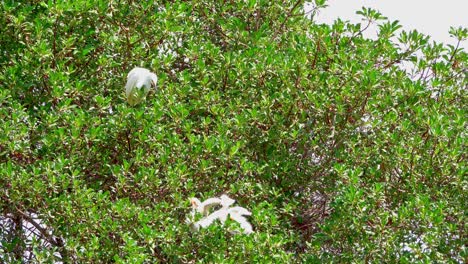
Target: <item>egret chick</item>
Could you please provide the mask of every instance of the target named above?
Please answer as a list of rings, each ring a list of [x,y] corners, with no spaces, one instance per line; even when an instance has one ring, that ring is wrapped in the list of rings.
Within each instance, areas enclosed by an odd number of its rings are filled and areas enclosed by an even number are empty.
[[[127,77],[127,82],[125,87],[126,91],[127,100],[130,105],[133,106],[141,102],[146,96],[150,90],[152,85],[154,85],[156,89],[157,82],[157,78],[156,74],[152,73],[148,69],[136,67],[130,71]]]
[[[242,229],[244,234],[249,234],[253,233],[253,229],[251,224],[250,224],[245,216],[250,216],[251,212],[244,208],[239,206],[231,207],[236,201],[226,195],[222,195],[218,198],[210,198],[202,202],[196,198],[191,198],[190,200],[192,207],[192,213],[191,218],[186,221],[191,227],[194,231],[198,231],[201,228],[205,228],[213,224],[215,220],[219,220],[223,225],[228,217],[233,220],[239,223]],[[196,222],[193,222],[196,212],[203,214],[205,217],[200,220]],[[208,214],[210,208],[217,205],[221,205],[221,208],[217,210],[210,214]]]

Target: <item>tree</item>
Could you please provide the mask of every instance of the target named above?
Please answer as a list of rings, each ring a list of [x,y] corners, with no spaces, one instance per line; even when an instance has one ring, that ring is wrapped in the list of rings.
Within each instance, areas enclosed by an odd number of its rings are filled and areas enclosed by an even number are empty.
[[[467,53],[459,47],[435,43],[416,31],[397,33],[401,26],[374,10],[363,8],[359,13],[371,23],[379,22],[379,37],[374,40],[362,37],[365,26],[338,20],[332,26],[318,24],[304,16],[303,1],[145,1],[118,3],[111,1],[5,1],[1,2],[0,107],[0,262],[57,262],[76,263],[99,262],[140,263],[167,262],[314,262],[339,261],[463,262],[466,257],[465,213],[466,203],[466,117]],[[190,211],[189,198],[221,196],[224,192],[252,212],[253,235],[230,234],[219,224],[193,233],[185,220]],[[135,66],[146,67],[157,74],[159,91],[149,95],[145,103],[131,108],[125,101],[124,90],[126,74]],[[467,28],[452,28],[451,33],[461,42],[467,38]],[[409,72],[400,66],[411,62],[413,71]],[[317,10],[325,5],[325,1],[316,1]]]

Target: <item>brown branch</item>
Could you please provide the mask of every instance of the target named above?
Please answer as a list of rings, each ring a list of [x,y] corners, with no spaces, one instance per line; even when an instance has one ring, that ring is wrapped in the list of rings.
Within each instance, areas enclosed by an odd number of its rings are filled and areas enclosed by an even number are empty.
[[[62,257],[62,259],[61,259],[64,263],[68,263],[68,254],[65,249],[63,241],[61,238],[55,237],[53,235],[49,234],[49,230],[43,227],[32,218],[31,216],[17,208],[16,207],[16,212],[26,221],[33,225],[40,233],[43,238],[52,245],[58,248],[59,252]]]
[[[295,4],[289,11],[285,18],[278,29],[275,33],[273,37],[274,40],[282,30],[284,26],[287,21],[291,16],[294,11],[299,5],[301,2],[302,4],[302,0],[298,0]]]

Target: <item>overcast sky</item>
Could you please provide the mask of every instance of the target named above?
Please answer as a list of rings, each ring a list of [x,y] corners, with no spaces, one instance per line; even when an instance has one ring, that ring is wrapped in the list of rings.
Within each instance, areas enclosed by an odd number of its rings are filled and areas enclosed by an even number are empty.
[[[316,21],[329,24],[339,17],[344,20],[349,20],[356,23],[361,21],[361,17],[355,14],[356,11],[361,9],[362,6],[369,7],[377,10],[385,16],[391,21],[398,20],[405,30],[415,29],[424,34],[429,35],[434,41],[455,45],[456,41],[450,37],[448,32],[451,26],[468,28],[468,0],[365,0],[327,0],[328,7],[322,10],[316,18]],[[463,41],[462,46],[467,52],[468,48],[468,41]],[[373,33],[371,29],[368,36],[371,37]]]

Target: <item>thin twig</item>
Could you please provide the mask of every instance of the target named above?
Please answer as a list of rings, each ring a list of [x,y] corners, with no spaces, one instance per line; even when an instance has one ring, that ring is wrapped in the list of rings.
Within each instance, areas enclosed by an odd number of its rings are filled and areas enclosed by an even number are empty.
[[[273,37],[274,40],[282,30],[282,29],[287,21],[291,16],[293,12],[299,5],[302,1],[303,0],[298,0],[295,4],[289,11],[286,17],[283,21],[278,29],[275,33]]]

